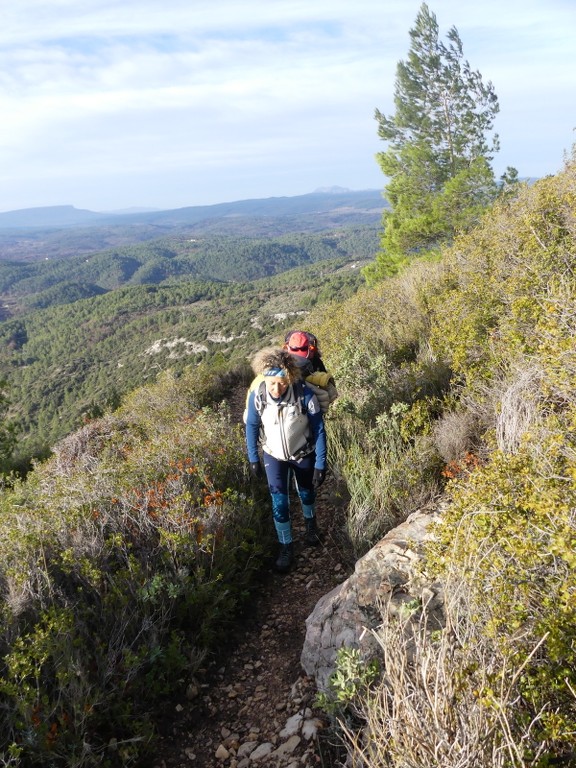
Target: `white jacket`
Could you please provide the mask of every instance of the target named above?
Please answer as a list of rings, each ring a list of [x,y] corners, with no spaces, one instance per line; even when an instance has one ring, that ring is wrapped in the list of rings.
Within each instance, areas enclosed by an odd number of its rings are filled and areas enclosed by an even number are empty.
[[[261,414],[261,444],[264,451],[275,458],[282,461],[297,459],[310,453],[315,449],[307,409],[303,399],[295,396],[294,387],[290,387],[286,397],[280,401],[274,400],[266,390],[265,394],[266,400],[265,406],[261,410],[257,402],[256,406]],[[256,398],[260,397],[257,392]]]

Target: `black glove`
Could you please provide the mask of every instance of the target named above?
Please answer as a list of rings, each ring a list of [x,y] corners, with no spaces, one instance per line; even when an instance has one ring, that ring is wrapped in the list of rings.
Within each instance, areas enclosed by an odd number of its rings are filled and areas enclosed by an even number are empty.
[[[318,489],[324,481],[326,476],[326,469],[314,469],[313,481],[312,483],[314,489]]]
[[[256,478],[261,478],[263,474],[262,469],[262,467],[259,461],[255,462],[251,462],[250,465],[250,470],[252,475]]]

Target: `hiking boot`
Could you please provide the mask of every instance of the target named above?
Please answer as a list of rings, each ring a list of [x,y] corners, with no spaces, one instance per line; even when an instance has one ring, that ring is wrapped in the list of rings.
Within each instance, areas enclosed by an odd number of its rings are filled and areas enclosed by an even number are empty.
[[[307,546],[318,546],[321,542],[320,538],[320,534],[317,527],[316,516],[311,518],[305,518],[306,531],[305,532],[305,542]]]
[[[279,572],[286,572],[289,570],[293,560],[293,543],[287,544],[281,544],[279,554],[275,564],[276,570]]]

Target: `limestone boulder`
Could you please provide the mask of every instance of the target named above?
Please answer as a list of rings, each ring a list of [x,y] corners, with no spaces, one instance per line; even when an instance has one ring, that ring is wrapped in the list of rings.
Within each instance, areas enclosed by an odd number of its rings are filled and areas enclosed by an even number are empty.
[[[326,690],[329,678],[335,668],[337,650],[343,646],[359,649],[365,659],[378,655],[378,644],[372,632],[381,625],[383,615],[392,616],[416,604],[427,613],[428,627],[439,627],[443,625],[443,597],[441,585],[430,581],[421,568],[423,543],[431,537],[430,523],[438,518],[438,512],[415,512],[403,523],[389,532],[384,538],[356,563],[354,573],[344,582],[320,599],[306,621],[306,634],[300,662],[307,675],[314,677],[318,690]]]

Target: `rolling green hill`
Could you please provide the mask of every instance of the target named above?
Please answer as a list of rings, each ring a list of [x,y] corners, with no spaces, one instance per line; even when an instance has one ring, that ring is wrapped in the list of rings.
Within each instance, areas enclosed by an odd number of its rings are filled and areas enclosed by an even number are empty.
[[[157,284],[191,279],[225,282],[249,281],[329,259],[371,259],[378,247],[378,230],[372,227],[346,228],[316,234],[296,233],[274,238],[254,238],[219,236],[192,238],[175,235],[146,243],[136,243],[87,255],[32,261],[0,261],[0,299],[13,317],[36,308],[42,308],[96,295],[128,285]]]
[[[44,454],[54,442],[79,426],[84,417],[116,404],[120,396],[137,386],[154,380],[158,373],[169,368],[178,372],[203,360],[243,360],[259,346],[283,335],[287,325],[301,320],[310,309],[335,298],[341,299],[354,293],[362,281],[357,267],[364,262],[344,256],[314,262],[255,281],[173,279],[157,284],[127,284],[106,291],[95,283],[56,282],[50,288],[18,298],[29,306],[18,315],[0,323],[0,377],[6,380],[11,407],[10,416],[18,422],[19,441],[18,458]],[[90,296],[79,297],[84,289]]]

